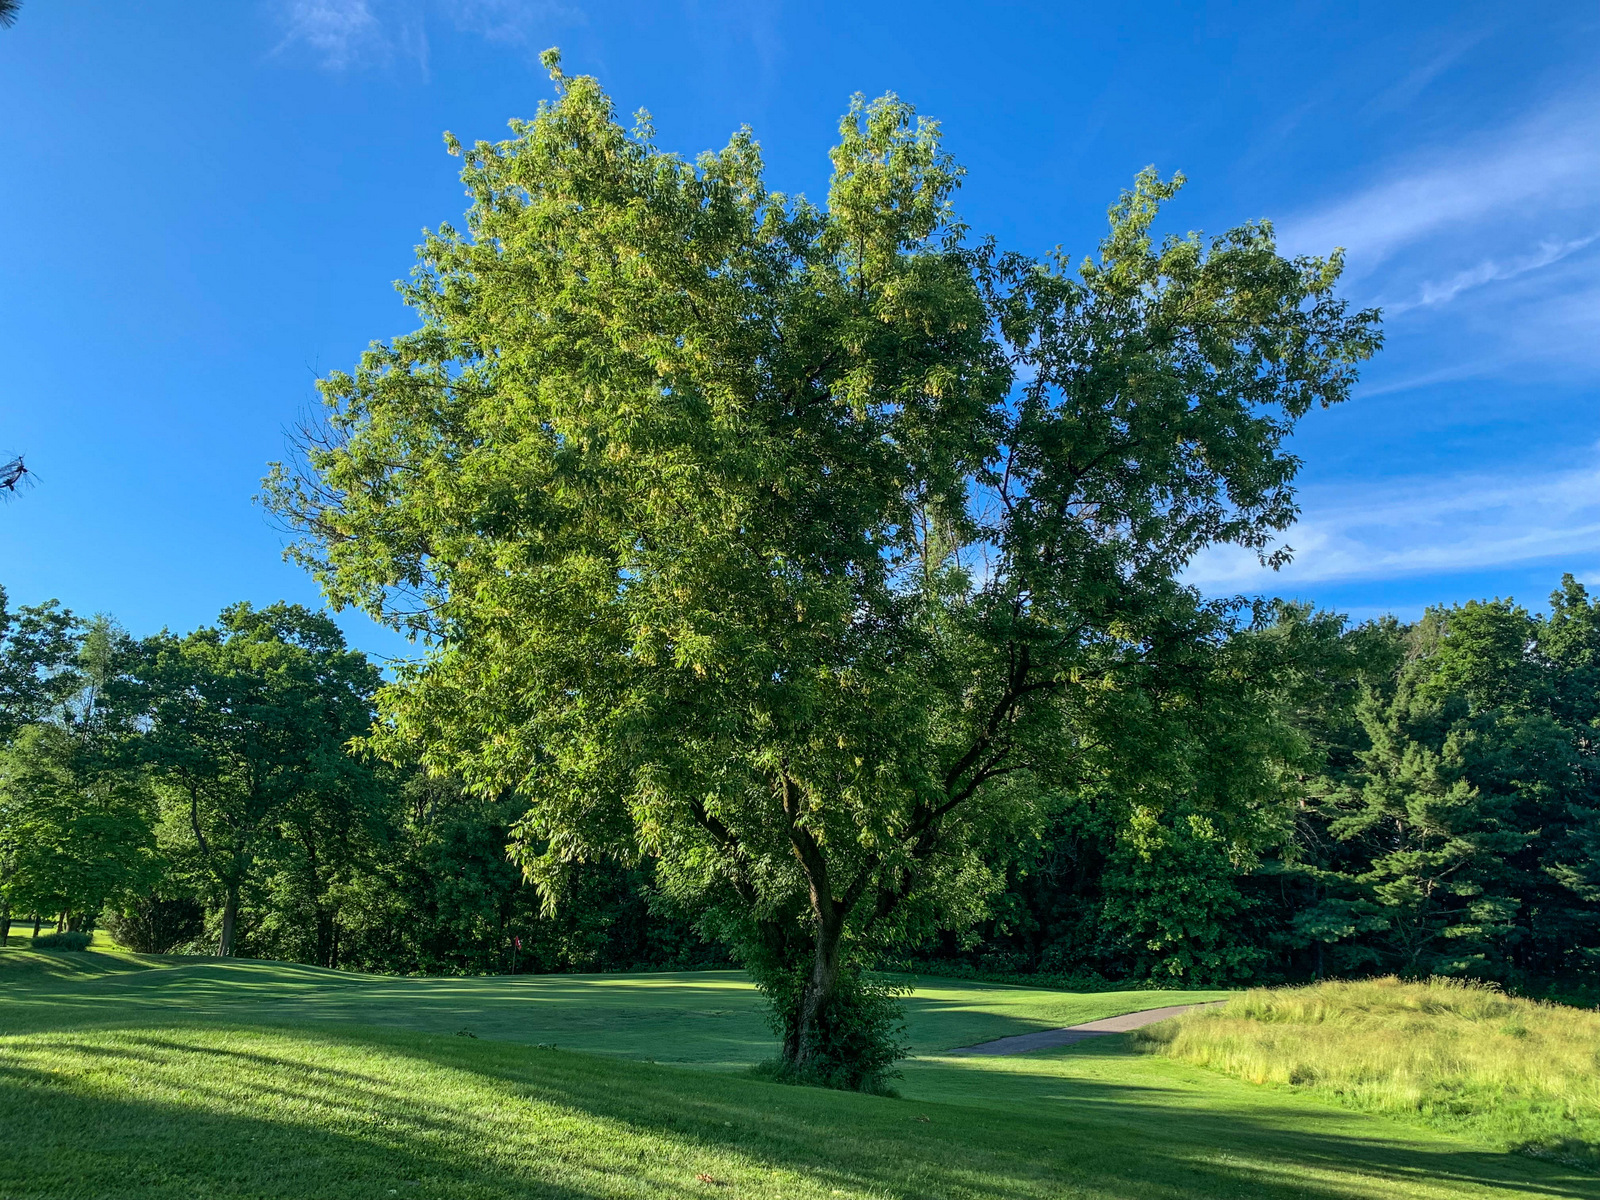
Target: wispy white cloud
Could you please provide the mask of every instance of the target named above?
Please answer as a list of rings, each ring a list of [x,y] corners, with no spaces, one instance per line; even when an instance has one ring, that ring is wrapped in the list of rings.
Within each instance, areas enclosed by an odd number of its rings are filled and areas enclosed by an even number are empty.
[[[1304,516],[1284,538],[1295,550],[1293,564],[1276,573],[1261,567],[1253,553],[1222,547],[1194,562],[1186,578],[1208,591],[1271,590],[1294,584],[1362,580],[1375,581],[1413,575],[1488,569],[1555,557],[1600,559],[1600,451],[1598,447],[1594,463],[1545,474],[1467,474],[1438,479],[1374,480],[1340,489],[1311,490],[1302,497]]]
[[[368,0],[290,0],[281,7],[280,19],[286,32],[278,48],[280,52],[296,47],[304,47],[319,59],[322,65],[331,69],[343,69],[377,52],[387,54],[389,43],[382,26]]]
[[[1325,252],[1334,245],[1346,247],[1357,270],[1371,270],[1409,246],[1457,228],[1486,221],[1537,219],[1541,210],[1564,210],[1595,205],[1600,190],[1600,99],[1587,96],[1566,99],[1522,122],[1431,153],[1422,151],[1381,181],[1284,225],[1284,244],[1296,252]]]
[[[1420,307],[1433,307],[1450,302],[1463,292],[1491,283],[1508,281],[1554,264],[1593,243],[1599,235],[1590,235],[1566,241],[1545,241],[1532,253],[1500,260],[1486,259],[1474,266],[1441,280],[1424,280],[1415,299],[1384,305],[1385,311],[1392,316]]]
[[[1600,90],[1589,84],[1535,111],[1447,146],[1416,149],[1377,173],[1372,182],[1281,224],[1283,245],[1295,253],[1327,253],[1334,245],[1346,248],[1352,295],[1384,308],[1392,347],[1406,346],[1407,375],[1426,381],[1445,376],[1590,377],[1600,366],[1600,307],[1591,304],[1600,261]]]
[[[553,24],[569,24],[582,20],[581,10],[551,0],[276,0],[276,16],[284,32],[278,52],[307,51],[326,69],[337,71],[363,66],[383,65],[399,59],[416,61],[426,71],[429,49],[427,31],[430,23],[442,23],[456,30],[505,44],[543,48],[542,36],[548,34]]]
[[[582,20],[581,9],[548,0],[444,0],[438,7],[458,30],[479,35],[492,41],[521,46],[532,46],[537,42],[537,49],[544,49],[542,34],[548,31],[552,23],[570,24]]]
[[[1413,102],[1432,84],[1464,59],[1494,31],[1490,26],[1470,30],[1448,39],[1441,50],[1369,101],[1365,108],[1370,114],[1402,110]]]

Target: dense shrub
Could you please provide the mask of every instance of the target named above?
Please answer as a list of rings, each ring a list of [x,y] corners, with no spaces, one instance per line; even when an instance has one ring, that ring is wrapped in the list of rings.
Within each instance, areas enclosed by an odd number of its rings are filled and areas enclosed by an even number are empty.
[[[112,937],[123,946],[138,953],[167,953],[180,946],[194,941],[203,934],[205,923],[205,912],[197,902],[190,898],[165,899],[152,894],[135,899],[120,912],[107,914],[105,924]]]
[[[834,992],[813,1026],[810,1044],[799,1048],[799,1003],[805,981],[803,975],[757,970],[753,972],[771,1002],[771,1025],[787,1050],[783,1059],[760,1067],[760,1074],[784,1082],[887,1095],[894,1094],[889,1082],[900,1075],[893,1065],[909,1052],[904,1040],[904,1017],[898,999],[911,991],[910,985],[846,968]]]
[[[50,950],[81,951],[88,949],[92,935],[88,933],[73,931],[45,934],[32,940],[33,949]]]

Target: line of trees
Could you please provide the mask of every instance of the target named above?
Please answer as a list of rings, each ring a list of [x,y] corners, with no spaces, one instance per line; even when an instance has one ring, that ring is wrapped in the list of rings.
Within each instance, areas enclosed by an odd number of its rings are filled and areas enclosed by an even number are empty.
[[[1359,624],[1283,601],[1222,615],[1174,669],[1105,691],[1082,736],[1080,774],[1032,797],[1033,819],[983,862],[989,892],[965,927],[929,932],[878,964],[1076,983],[1246,984],[1385,972],[1476,976],[1532,990],[1600,988],[1600,604],[1568,575],[1542,614],[1503,599],[1432,609],[1413,625],[1389,619]],[[382,679],[325,616],[291,605],[228,608],[214,627],[134,641],[105,616],[82,622],[54,603],[11,610],[0,594],[0,937],[17,921],[71,931],[106,926],[134,949],[277,957],[332,967],[403,973],[495,973],[509,968],[511,939],[521,940],[520,969],[534,971],[706,966],[730,961],[714,920],[697,922],[665,893],[646,859],[598,861],[568,872],[560,902],[549,906],[506,853],[526,806],[517,796],[485,796],[363,751]]]
[[[1569,574],[1541,614],[1504,599],[1431,609],[1414,625],[1388,619],[1352,626],[1336,616],[1278,602],[1228,637],[1206,689],[1163,693],[1137,755],[1061,801],[1041,830],[1008,863],[1006,887],[981,925],[922,953],[947,969],[1051,974],[1084,982],[1146,978],[1248,984],[1379,973],[1469,975],[1526,990],[1594,997],[1600,983],[1600,606]]]
[[[104,925],[135,950],[273,956],[333,967],[402,972],[493,972],[505,969],[514,937],[525,943],[518,965],[527,970],[693,965],[720,959],[657,899],[643,871],[606,865],[585,879],[574,904],[541,918],[539,900],[504,852],[520,809],[510,797],[483,798],[415,769],[378,762],[355,745],[371,728],[380,674],[326,616],[295,605],[230,606],[210,628],[133,640],[105,616],[82,622],[54,603],[11,610],[0,591],[0,932],[4,937],[16,919],[71,932]]]

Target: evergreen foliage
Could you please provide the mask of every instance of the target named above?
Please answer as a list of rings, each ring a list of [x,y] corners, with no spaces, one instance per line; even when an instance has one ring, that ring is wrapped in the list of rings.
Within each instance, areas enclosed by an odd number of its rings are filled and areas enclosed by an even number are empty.
[[[1367,680],[1353,709],[1360,735],[1306,798],[1303,834],[1278,867],[1303,899],[1286,936],[1287,948],[1313,944],[1336,973],[1363,970],[1465,975],[1511,981],[1592,976],[1600,966],[1600,788],[1593,738],[1600,711],[1600,607],[1567,575],[1544,616],[1500,600],[1430,610],[1415,627],[1384,631],[1401,658],[1394,672]]]

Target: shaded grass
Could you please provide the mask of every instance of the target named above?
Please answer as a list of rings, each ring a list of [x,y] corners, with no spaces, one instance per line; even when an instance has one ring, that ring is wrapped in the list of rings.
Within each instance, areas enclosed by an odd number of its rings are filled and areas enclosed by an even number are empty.
[[[13,989],[41,985],[50,986],[51,981],[79,980],[173,966],[188,960],[170,956],[140,955],[129,952],[100,952],[93,949],[81,952],[12,951],[0,951],[0,980]],[[21,993],[9,990],[8,996],[16,999]]]
[[[760,996],[745,975],[736,971],[427,978],[364,975],[272,961],[109,954],[57,954],[0,950],[0,1033],[167,1019],[171,1014],[241,1023],[335,1022],[450,1034],[466,1030],[479,1037],[642,1059],[736,1070],[773,1056],[777,1047]],[[969,982],[922,980],[907,1002],[908,1037],[916,1054],[1173,1003],[1173,991],[1139,991],[1085,995]],[[1194,1001],[1226,998],[1228,991],[1181,993]]]
[[[1135,1045],[1255,1083],[1283,1085],[1326,1096],[1359,1110],[1400,1116],[1463,1132],[1492,1144],[1600,1166],[1600,1013],[1505,996],[1492,988],[1453,980],[1403,982],[1393,978],[1356,982],[1327,982],[1308,987],[1251,991],[1219,1008],[1194,1013],[1136,1032]]]
[[[919,1064],[907,1073],[912,1096],[900,1101],[761,1083],[747,1078],[484,1041],[389,1031],[168,1025],[0,1037],[0,1121],[13,1135],[0,1163],[0,1196],[44,1200],[114,1196],[148,1200],[248,1197],[433,1198],[723,1196],[759,1200],[843,1196],[888,1200],[1043,1200],[1047,1197],[1135,1200],[1502,1196],[1597,1197],[1597,1182],[1530,1160],[1486,1153],[1441,1134],[1422,1135],[1296,1097],[1281,1097],[1189,1067],[1095,1042],[1093,1052],[1003,1060],[1002,1070],[978,1069],[974,1060]],[[983,1094],[958,1103],[964,1082]]]
[[[753,990],[735,973],[423,980],[371,978],[275,963],[167,959],[120,954],[53,955],[0,953],[0,1121],[8,1140],[0,1162],[0,1200],[230,1200],[234,1197],[475,1200],[504,1197],[857,1197],[878,1200],[1147,1200],[1531,1197],[1600,1199],[1600,1181],[1580,1170],[1493,1150],[1460,1137],[1342,1109],[1286,1089],[1266,1089],[1136,1049],[1122,1036],[1015,1059],[927,1055],[906,1064],[898,1100],[768,1084],[732,1068],[770,1055],[770,1042],[731,1036],[741,1020],[765,1039]],[[942,982],[920,988],[911,1005],[912,1038],[927,1046],[957,1044],[1172,1002],[1173,992],[1078,995]],[[623,1060],[620,1041],[638,1058],[682,1056],[696,1069]],[[607,1050],[606,1056],[568,1051],[579,1040]]]

